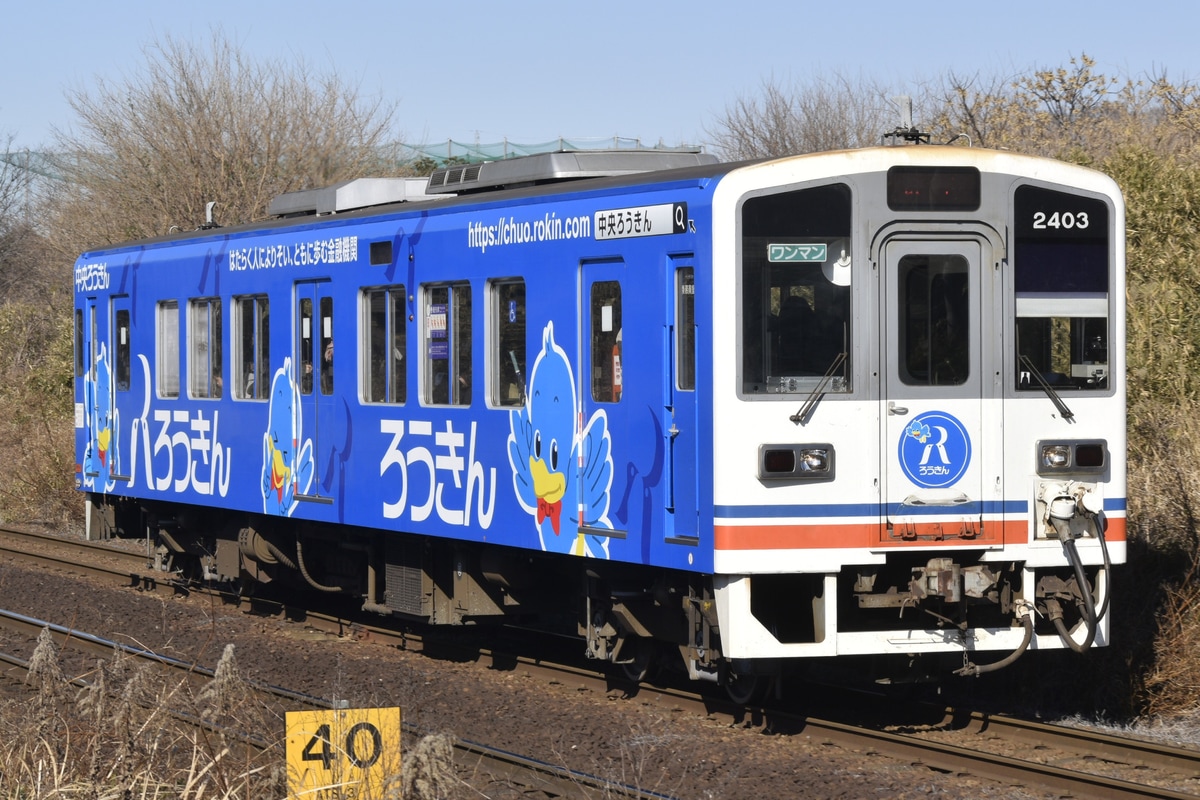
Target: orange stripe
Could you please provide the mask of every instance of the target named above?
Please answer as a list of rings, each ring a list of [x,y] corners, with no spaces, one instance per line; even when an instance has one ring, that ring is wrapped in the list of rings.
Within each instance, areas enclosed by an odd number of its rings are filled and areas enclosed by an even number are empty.
[[[1105,540],[1109,542],[1120,541],[1127,541],[1126,517],[1107,517],[1107,528],[1104,533]]]
[[[868,524],[826,525],[822,526],[806,525],[788,525],[714,526],[715,550],[821,549],[826,548],[862,548],[872,545],[872,537],[878,537],[879,524]]]
[[[941,538],[939,525],[926,523],[916,526],[916,539],[903,539],[889,534],[885,526],[875,523],[836,525],[756,525],[742,526],[714,525],[715,550],[768,550],[878,547],[882,546],[915,547],[945,545],[1021,545],[1029,543],[1029,525],[1026,519],[1001,521],[984,522],[984,535],[974,538],[950,537]],[[1124,541],[1126,528],[1124,518],[1109,518],[1105,538],[1109,541]]]

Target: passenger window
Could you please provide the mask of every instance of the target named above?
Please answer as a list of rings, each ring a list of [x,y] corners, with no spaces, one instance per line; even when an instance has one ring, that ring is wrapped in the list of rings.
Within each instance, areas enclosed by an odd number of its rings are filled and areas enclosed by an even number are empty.
[[[526,372],[526,324],[525,283],[521,280],[491,282],[490,287],[492,313],[491,382],[489,401],[493,406],[520,406],[525,404]]]
[[[175,398],[179,397],[180,375],[179,311],[177,301],[163,301],[158,304],[157,311],[156,352],[157,382],[158,397],[163,398]]]
[[[621,354],[622,342],[621,287],[618,281],[597,281],[591,285],[590,313],[593,374],[591,384],[593,401],[615,403],[620,401],[622,392],[622,375]]]
[[[189,307],[188,357],[189,361],[189,396],[196,398],[221,398],[223,389],[222,372],[222,325],[221,302],[218,298],[190,300]]]
[[[676,387],[680,390],[690,391],[695,389],[695,358],[694,267],[683,267],[676,271],[675,361],[676,365]]]
[[[471,361],[472,332],[471,317],[471,287],[467,284],[425,286],[423,295],[425,352],[425,369],[424,402],[437,405],[469,405],[471,401],[472,366]]]
[[[130,387],[131,370],[130,313],[128,309],[118,309],[115,314],[115,340],[114,344],[115,362],[115,390],[120,391],[128,391]]]
[[[266,399],[269,391],[269,358],[270,354],[269,339],[269,302],[267,296],[248,296],[235,299],[235,312],[233,336],[238,345],[234,348],[233,365],[234,397],[242,399]]]
[[[364,397],[367,402],[400,404],[406,402],[406,291],[403,285],[364,291],[362,297],[366,336],[362,349],[364,360]]]
[[[750,394],[811,392],[831,369],[835,369],[827,392],[850,392],[851,283],[851,192],[843,183],[746,199],[741,212],[742,242],[741,286],[742,298],[742,391]]]

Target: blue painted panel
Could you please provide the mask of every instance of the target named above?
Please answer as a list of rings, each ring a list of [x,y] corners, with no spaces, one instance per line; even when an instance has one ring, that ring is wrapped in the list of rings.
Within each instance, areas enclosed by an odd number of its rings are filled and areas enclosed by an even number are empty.
[[[77,380],[76,401],[84,419],[76,434],[81,489],[264,514],[423,534],[534,549],[555,549],[573,520],[622,533],[584,537],[587,556],[697,570],[712,569],[712,537],[703,533],[695,546],[664,543],[669,489],[664,473],[666,360],[662,345],[674,279],[668,255],[695,253],[697,296],[708,297],[707,242],[693,231],[710,231],[711,184],[691,182],[640,185],[636,194],[571,192],[522,200],[462,202],[385,213],[232,229],[87,253],[76,264],[76,308],[98,307],[95,353],[101,364]],[[217,385],[233,387],[234,300],[248,295],[265,296],[270,312],[270,392],[267,400],[239,399],[223,388],[219,397],[193,397],[192,380],[199,365],[188,349],[191,299],[220,298],[222,367]],[[455,406],[423,404],[422,286],[448,282],[469,283],[473,307],[470,403]],[[626,330],[622,367],[625,396],[605,409],[584,408],[589,346],[580,312],[580,265],[588,260],[620,262]],[[360,290],[402,283],[410,299],[403,369],[409,392],[403,406],[361,402],[358,345],[366,337]],[[526,405],[521,409],[489,407],[483,381],[488,360],[485,309],[489,279],[521,279],[526,283]],[[327,396],[305,393],[299,297],[316,286],[334,308],[331,331],[337,354],[329,368],[334,390]],[[595,226],[601,212],[685,203],[691,230],[646,236],[642,225],[626,238],[599,238]],[[577,465],[558,509],[532,489],[535,477],[533,431],[559,444],[558,459]],[[132,378],[113,409],[111,382],[113,336],[108,301],[119,294],[130,311]],[[178,397],[166,396],[161,365],[176,359]],[[391,261],[371,265],[371,243],[391,242]],[[160,350],[167,332],[179,341],[179,356]],[[699,452],[711,451],[711,434],[699,434]],[[558,417],[542,405],[556,391]],[[561,532],[547,535],[557,514]],[[174,302],[175,318],[161,309]]]

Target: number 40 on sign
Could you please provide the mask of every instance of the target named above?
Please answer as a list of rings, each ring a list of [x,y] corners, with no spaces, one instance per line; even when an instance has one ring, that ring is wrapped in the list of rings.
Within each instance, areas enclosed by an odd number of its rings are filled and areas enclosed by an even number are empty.
[[[398,707],[373,709],[342,709],[308,712],[287,712],[286,717],[287,740],[286,745],[289,797],[316,800],[326,797],[367,796],[383,796],[385,789],[399,787],[400,777],[401,712]]]

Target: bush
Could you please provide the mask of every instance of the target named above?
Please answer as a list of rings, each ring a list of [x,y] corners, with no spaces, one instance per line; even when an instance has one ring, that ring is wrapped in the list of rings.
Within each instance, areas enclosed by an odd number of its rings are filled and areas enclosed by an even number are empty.
[[[0,463],[5,464],[5,479],[0,482],[0,521],[38,522],[58,526],[78,524],[82,516],[82,499],[74,489],[73,346],[70,312],[48,310],[46,304],[12,302],[0,306],[0,340],[6,344],[0,349],[0,407],[6,410],[0,417]]]

